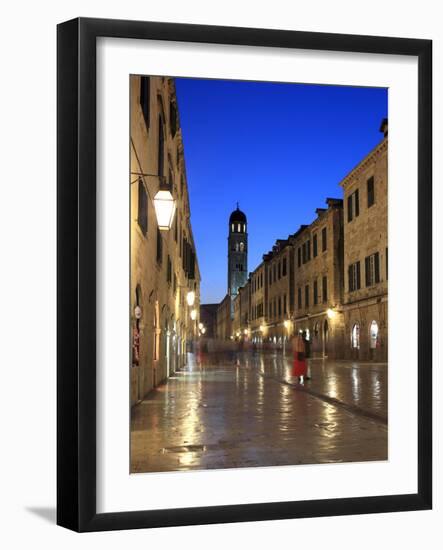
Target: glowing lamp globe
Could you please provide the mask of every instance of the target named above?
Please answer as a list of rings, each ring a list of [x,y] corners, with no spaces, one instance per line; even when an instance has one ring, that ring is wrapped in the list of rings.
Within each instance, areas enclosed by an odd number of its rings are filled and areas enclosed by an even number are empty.
[[[194,305],[195,297],[195,292],[193,291],[189,291],[187,294],[187,298],[186,296],[188,306],[192,307]]]
[[[190,316],[193,321],[195,321],[197,317],[197,311],[198,310],[194,309],[190,312]]]
[[[159,190],[156,194],[154,198],[154,205],[159,229],[165,231],[171,228],[176,208],[175,201],[169,189],[164,188],[161,186]]]

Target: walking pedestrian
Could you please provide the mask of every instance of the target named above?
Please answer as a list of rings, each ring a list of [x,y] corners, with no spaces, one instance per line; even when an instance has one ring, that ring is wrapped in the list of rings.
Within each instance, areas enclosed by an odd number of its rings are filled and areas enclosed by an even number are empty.
[[[294,336],[292,341],[293,361],[293,376],[298,378],[301,384],[305,383],[304,382],[304,378],[307,373],[307,365],[305,351],[305,345],[304,340],[300,332],[298,335]]]

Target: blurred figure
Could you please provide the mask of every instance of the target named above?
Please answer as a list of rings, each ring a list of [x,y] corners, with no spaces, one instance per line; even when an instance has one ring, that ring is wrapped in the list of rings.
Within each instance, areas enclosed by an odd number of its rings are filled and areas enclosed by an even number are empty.
[[[307,330],[303,331],[303,338],[305,349],[305,354],[306,358],[309,358],[310,356],[310,340],[309,340]]]
[[[307,366],[305,348],[305,343],[302,335],[299,333],[293,337],[292,341],[293,363],[293,376],[298,378],[301,384],[304,384],[304,379],[307,373]]]

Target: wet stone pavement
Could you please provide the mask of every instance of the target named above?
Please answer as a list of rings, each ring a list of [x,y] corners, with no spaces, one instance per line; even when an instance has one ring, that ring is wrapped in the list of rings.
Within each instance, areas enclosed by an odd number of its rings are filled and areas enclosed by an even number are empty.
[[[131,430],[131,473],[267,466],[383,460],[387,460],[387,365],[383,364],[320,360],[312,359],[309,366],[311,377],[302,387],[290,376],[291,365],[290,358],[284,358],[281,353],[256,353],[247,352],[225,357],[204,357],[197,360],[190,354],[187,367],[170,378],[132,409]]]

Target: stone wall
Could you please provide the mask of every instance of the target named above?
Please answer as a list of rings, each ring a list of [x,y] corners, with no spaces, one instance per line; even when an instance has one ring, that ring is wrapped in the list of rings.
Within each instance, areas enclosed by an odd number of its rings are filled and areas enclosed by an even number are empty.
[[[199,310],[200,278],[190,220],[190,210],[178,109],[176,101],[174,81],[170,78],[152,77],[142,81],[141,76],[132,76],[130,83],[131,94],[130,157],[131,164],[130,185],[131,209],[130,213],[131,263],[130,316],[131,362],[130,366],[131,386],[131,403],[135,403],[185,362],[186,343],[194,337]],[[163,181],[170,184],[172,194],[176,202],[176,210],[172,229],[165,231],[159,230],[153,201],[163,177]],[[190,290],[195,291],[195,304],[191,308],[185,299]],[[191,321],[190,312],[194,307],[197,312],[197,320]],[[139,309],[140,319],[136,315],[136,305]]]

